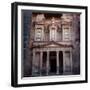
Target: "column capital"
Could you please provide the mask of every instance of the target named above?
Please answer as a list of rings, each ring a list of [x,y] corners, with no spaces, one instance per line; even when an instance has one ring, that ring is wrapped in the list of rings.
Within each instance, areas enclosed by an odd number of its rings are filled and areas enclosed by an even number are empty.
[[[56,52],[59,53],[58,49]]]
[[[35,53],[35,49],[33,49],[33,53]]]
[[[43,53],[42,49],[41,51],[40,49],[40,53]]]
[[[48,55],[50,51],[47,51],[47,53]]]

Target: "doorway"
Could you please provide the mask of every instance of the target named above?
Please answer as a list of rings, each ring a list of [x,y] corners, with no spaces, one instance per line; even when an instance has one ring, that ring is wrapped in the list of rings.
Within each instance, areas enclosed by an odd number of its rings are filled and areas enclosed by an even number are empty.
[[[56,52],[55,51],[51,51],[50,54],[49,58],[50,60],[50,74],[55,74],[56,72]]]
[[[47,52],[43,52],[43,56],[42,59],[43,57],[42,62],[42,75],[46,75],[47,65],[46,67],[47,61]]]
[[[59,51],[59,74],[63,74],[63,52],[61,51]]]

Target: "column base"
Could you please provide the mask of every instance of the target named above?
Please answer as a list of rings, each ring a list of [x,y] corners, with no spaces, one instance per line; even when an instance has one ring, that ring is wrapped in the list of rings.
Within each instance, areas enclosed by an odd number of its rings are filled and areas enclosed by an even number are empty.
[[[72,75],[72,72],[64,72],[63,75]]]

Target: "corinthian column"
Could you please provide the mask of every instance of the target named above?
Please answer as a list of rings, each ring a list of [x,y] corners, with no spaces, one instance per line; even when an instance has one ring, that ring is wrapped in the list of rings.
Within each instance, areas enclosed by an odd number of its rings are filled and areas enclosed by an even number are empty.
[[[49,72],[49,51],[47,51],[47,65],[46,63],[47,67],[47,76]]]
[[[32,75],[34,75],[35,67],[34,62],[35,64],[35,52],[33,50],[33,54],[32,65]]]
[[[43,52],[41,50],[40,55],[40,76],[42,73],[42,62]]]
[[[71,74],[72,72],[72,51],[70,51],[70,56],[71,68]]]
[[[59,74],[59,51],[57,51],[57,74]]]
[[[63,51],[63,75],[65,72],[65,51]]]

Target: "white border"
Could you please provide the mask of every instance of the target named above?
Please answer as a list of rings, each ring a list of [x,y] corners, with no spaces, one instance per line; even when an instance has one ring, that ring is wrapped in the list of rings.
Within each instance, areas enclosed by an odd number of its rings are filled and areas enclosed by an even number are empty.
[[[85,10],[81,9],[77,9],[65,8],[61,8],[47,7],[43,7],[29,6],[18,6],[18,84],[25,84],[40,83],[55,82],[59,82],[70,81],[74,81],[85,80]],[[80,28],[81,34],[80,32],[81,36],[80,34],[81,37],[80,38],[81,42],[79,43],[81,43],[80,48],[81,48],[80,55],[81,53],[80,58],[80,62],[81,60],[80,65],[81,67],[80,68],[81,74],[79,75],[70,75],[66,76],[68,75],[64,76],[65,75],[61,76],[53,76],[39,77],[29,77],[21,79],[21,11],[22,9],[27,10],[40,10],[47,11],[47,10],[51,11],[55,11],[68,12],[77,12],[81,13],[80,21],[81,25],[80,23]]]

